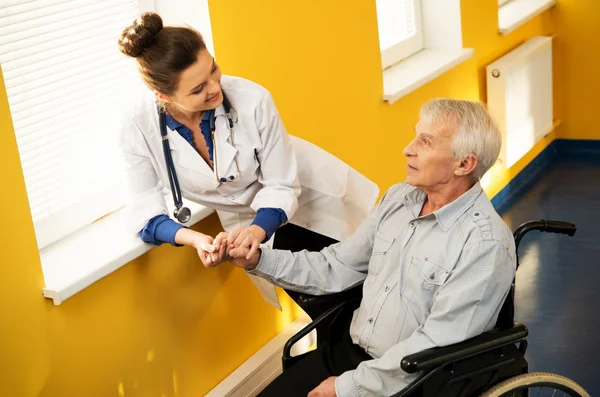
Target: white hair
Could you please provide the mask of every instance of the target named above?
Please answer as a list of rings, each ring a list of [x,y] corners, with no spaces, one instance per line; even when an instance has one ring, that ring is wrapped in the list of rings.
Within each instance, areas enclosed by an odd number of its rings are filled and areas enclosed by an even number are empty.
[[[453,133],[451,145],[454,159],[463,160],[471,154],[477,156],[478,162],[472,173],[473,180],[478,181],[496,163],[501,147],[501,135],[498,127],[482,103],[462,100],[446,99],[433,99],[421,107],[421,119],[431,124],[434,129],[441,129]]]

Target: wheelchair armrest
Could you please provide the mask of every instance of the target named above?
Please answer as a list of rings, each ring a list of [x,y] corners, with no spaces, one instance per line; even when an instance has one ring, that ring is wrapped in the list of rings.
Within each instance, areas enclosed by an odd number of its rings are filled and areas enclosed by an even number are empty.
[[[329,309],[314,320],[299,331],[288,340],[284,346],[283,353],[283,358],[286,359],[291,357],[291,349],[295,343],[296,343],[308,334],[317,327],[320,323],[329,319],[338,313],[345,305],[348,301],[344,301],[337,304]]]
[[[495,329],[465,341],[448,346],[429,349],[403,357],[401,364],[401,368],[408,373],[414,373],[420,371],[428,371],[440,366],[492,350],[524,339],[528,334],[528,329],[524,324],[515,323],[513,327],[505,330]]]
[[[360,284],[347,290],[333,294],[321,295],[300,294],[296,302],[297,302],[300,307],[304,309],[315,307],[330,306],[356,298],[362,298],[362,282]]]

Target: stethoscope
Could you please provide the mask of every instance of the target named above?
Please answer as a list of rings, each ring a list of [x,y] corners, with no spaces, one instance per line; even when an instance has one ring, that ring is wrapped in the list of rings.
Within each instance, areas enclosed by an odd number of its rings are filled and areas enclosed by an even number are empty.
[[[191,212],[189,208],[183,206],[182,196],[169,144],[166,123],[166,118],[164,110],[159,106],[159,122],[165,160],[175,207],[173,215],[180,223],[187,223],[191,217]],[[215,122],[217,115],[210,118],[210,128],[213,144],[213,164],[217,183],[217,187],[227,182],[231,182],[237,180],[240,175],[237,153],[235,157],[236,171],[236,175],[227,178],[219,177],[218,168],[217,150],[215,138]],[[234,122],[237,122],[237,117],[228,100],[223,91],[223,106],[228,122],[230,142],[235,147],[233,136]]]

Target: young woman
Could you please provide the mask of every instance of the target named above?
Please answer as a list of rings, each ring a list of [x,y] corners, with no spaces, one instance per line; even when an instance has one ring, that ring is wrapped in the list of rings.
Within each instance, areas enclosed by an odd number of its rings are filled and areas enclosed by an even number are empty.
[[[152,94],[140,99],[126,116],[122,127],[121,144],[127,167],[127,178],[131,196],[128,215],[131,226],[145,242],[158,245],[167,242],[175,246],[188,245],[198,250],[199,257],[205,266],[213,266],[224,257],[214,250],[213,237],[185,228],[185,208],[178,211],[179,223],[169,217],[162,187],[171,187],[177,207],[182,207],[182,198],[216,209],[224,229],[229,232],[230,243],[256,250],[261,243],[284,249],[319,249],[349,236],[365,217],[377,198],[379,192],[376,185],[327,152],[305,141],[288,135],[269,92],[256,83],[237,77],[223,75],[198,32],[188,27],[164,27],[160,16],[155,13],[144,13],[122,32],[118,46],[124,54],[136,58],[140,76]],[[260,278],[251,276],[267,300],[278,306],[274,287]]]

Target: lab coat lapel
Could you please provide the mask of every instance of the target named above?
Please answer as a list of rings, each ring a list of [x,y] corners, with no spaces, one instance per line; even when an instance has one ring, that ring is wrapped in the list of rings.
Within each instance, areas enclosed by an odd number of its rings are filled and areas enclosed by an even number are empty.
[[[216,111],[217,118],[215,124],[215,132],[216,148],[214,149],[216,152],[216,162],[213,154],[213,163],[215,167],[218,167],[218,176],[226,178],[236,175],[237,171],[235,164],[236,155],[238,151],[232,144],[230,137],[229,122],[221,106]],[[235,122],[232,133],[235,134],[238,125]]]
[[[203,176],[216,181],[213,171],[196,150],[176,131],[168,129],[168,136],[174,163],[184,168],[195,172]]]

